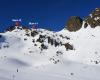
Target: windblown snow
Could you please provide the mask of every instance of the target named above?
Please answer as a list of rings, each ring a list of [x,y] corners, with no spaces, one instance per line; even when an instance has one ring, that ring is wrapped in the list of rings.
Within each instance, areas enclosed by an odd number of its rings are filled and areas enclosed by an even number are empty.
[[[100,26],[99,26],[94,29],[89,26],[87,28],[83,28],[83,27],[79,30],[75,32],[69,32],[68,30],[64,29],[58,32],[49,31],[44,29],[36,29],[33,31],[32,31],[28,29],[23,29],[21,26],[19,27],[14,26],[16,27],[14,30],[5,32],[6,33],[0,33],[0,80],[100,80]]]

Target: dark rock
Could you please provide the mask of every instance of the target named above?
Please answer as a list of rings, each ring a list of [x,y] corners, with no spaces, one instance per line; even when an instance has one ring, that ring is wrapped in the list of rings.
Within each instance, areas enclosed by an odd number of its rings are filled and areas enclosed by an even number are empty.
[[[35,42],[34,38],[32,42],[34,43]]]
[[[56,53],[56,57],[57,56],[64,54],[60,51],[57,51]]]
[[[66,36],[65,37],[62,35],[60,35],[60,37],[65,38],[69,40],[70,40],[70,38]]]
[[[74,74],[75,73],[71,73],[69,74],[73,76]]]
[[[51,43],[51,39],[48,35],[48,43]]]
[[[26,39],[28,38],[24,38],[24,41],[28,40]]]
[[[96,8],[96,9],[92,11],[92,12],[89,16],[85,18],[85,21],[92,27],[90,28],[95,28],[96,26],[100,26],[100,8]]]
[[[15,26],[11,26],[7,28],[6,31],[13,31],[15,28]]]
[[[42,44],[41,45],[41,50],[45,49],[49,49],[48,48],[46,45]]]
[[[9,45],[4,45],[3,47],[5,48],[9,48]]]
[[[0,35],[0,38],[2,38],[2,35]]]
[[[72,32],[73,30],[75,32],[76,31],[80,29],[81,29],[83,21],[80,17],[74,16],[73,16],[70,18],[69,19],[67,22],[66,29]]]
[[[39,39],[37,39],[37,42],[43,43],[45,41],[46,37],[45,35],[39,35]]]
[[[37,31],[32,31],[31,34],[32,37],[36,36],[38,33]]]
[[[29,28],[25,26],[23,26],[22,29],[24,29],[28,30]]]
[[[31,35],[27,33],[25,34],[29,37]]]
[[[48,43],[55,46],[56,47],[62,44],[62,43],[57,41],[57,40],[52,38],[49,36],[46,38],[48,39]]]
[[[51,58],[50,57],[50,61],[51,61],[55,64],[56,64],[61,61],[59,59]]]
[[[87,28],[88,24],[89,23],[85,23],[84,26],[84,28]]]
[[[1,50],[1,46],[0,48]]]
[[[73,46],[68,43],[64,44],[64,45],[67,51],[68,50],[73,50],[74,49]]]
[[[37,46],[37,44],[34,44],[34,46]]]
[[[52,45],[54,44],[54,40],[48,36],[47,39],[48,37],[48,43]]]
[[[55,47],[56,47],[60,45],[56,40],[54,41]]]

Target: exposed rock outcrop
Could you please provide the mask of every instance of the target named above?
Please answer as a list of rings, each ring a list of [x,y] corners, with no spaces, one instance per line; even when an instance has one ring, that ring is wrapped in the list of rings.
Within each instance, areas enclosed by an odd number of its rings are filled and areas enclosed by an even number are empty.
[[[13,31],[15,28],[15,26],[11,26],[7,28],[6,31]]]
[[[67,22],[66,29],[72,32],[72,31],[76,32],[75,31],[79,30],[82,26],[83,21],[80,17],[74,16],[73,16],[69,18]]]
[[[64,44],[64,45],[67,51],[68,50],[73,50],[74,49],[72,45],[68,43]]]
[[[87,23],[83,26],[86,28],[86,24],[89,24],[91,27],[91,28],[95,28],[96,26],[100,26],[100,8],[95,8],[97,9],[93,10],[91,14],[87,17],[86,17],[84,21]],[[88,26],[89,25],[87,25],[87,26]]]

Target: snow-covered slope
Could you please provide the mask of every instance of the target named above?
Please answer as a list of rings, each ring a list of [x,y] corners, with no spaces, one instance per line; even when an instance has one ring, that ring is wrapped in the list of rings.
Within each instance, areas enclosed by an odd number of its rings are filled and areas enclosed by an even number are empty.
[[[100,75],[99,77],[100,71],[99,72],[100,68],[100,40],[99,36],[100,32],[100,28],[99,26],[94,29],[88,26],[87,28],[82,27],[81,29],[75,32],[69,32],[68,30],[64,29],[58,32],[49,31],[44,29],[36,29],[33,31],[32,31],[28,29],[24,29],[21,27],[19,27],[15,26],[15,29],[11,31],[8,31],[4,33],[0,33],[0,80],[100,80]]]

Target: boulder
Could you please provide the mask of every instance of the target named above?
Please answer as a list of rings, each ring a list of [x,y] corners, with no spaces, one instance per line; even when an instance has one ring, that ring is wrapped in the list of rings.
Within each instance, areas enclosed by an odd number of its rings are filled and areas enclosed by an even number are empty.
[[[67,22],[66,29],[72,32],[73,30],[74,32],[79,30],[80,29],[81,29],[83,21],[80,17],[74,16],[73,16],[69,18]]]
[[[74,50],[73,45],[69,44],[70,43],[65,43],[64,45],[67,51],[68,50]]]

